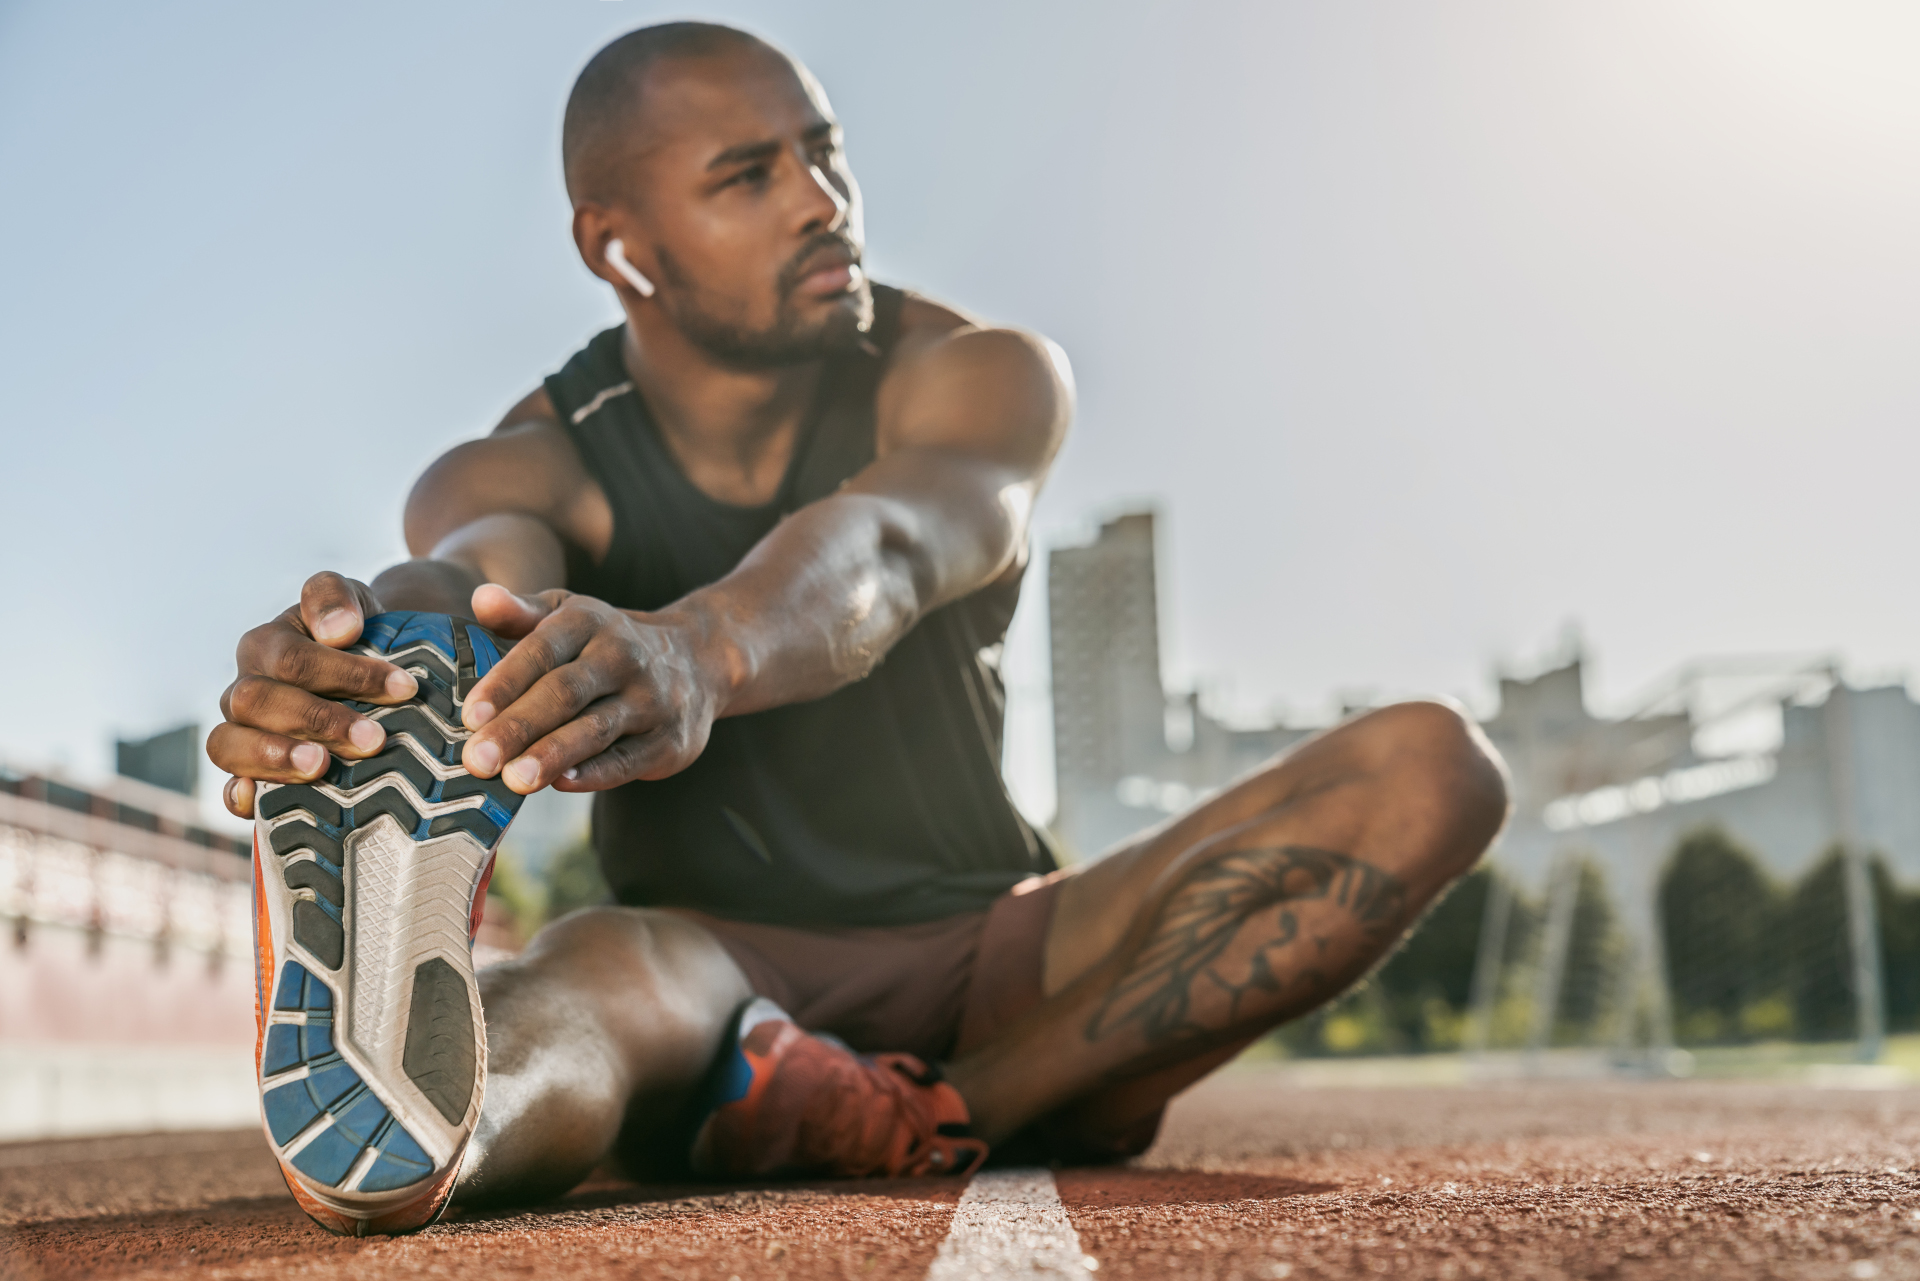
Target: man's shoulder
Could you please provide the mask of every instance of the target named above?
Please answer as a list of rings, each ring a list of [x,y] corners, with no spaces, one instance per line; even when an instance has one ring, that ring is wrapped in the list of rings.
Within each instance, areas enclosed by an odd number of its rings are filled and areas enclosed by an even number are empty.
[[[987,326],[985,322],[958,307],[903,288],[900,309],[898,346],[915,346],[938,340],[962,328]]]
[[[1022,374],[1030,370],[1050,377],[1065,372],[1064,354],[1042,334],[1012,326],[1001,325],[970,313],[957,306],[903,289],[898,334],[889,352],[889,377],[908,374],[931,363],[951,362],[970,367],[968,372]]]

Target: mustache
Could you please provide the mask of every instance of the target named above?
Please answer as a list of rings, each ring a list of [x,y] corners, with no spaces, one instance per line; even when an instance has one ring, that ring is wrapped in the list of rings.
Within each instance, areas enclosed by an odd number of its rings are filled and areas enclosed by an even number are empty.
[[[818,267],[816,260],[831,250],[835,258],[844,258],[854,264],[861,263],[861,252],[849,236],[839,232],[823,232],[812,237],[780,271],[777,281],[778,293],[783,299],[790,295],[804,277]]]

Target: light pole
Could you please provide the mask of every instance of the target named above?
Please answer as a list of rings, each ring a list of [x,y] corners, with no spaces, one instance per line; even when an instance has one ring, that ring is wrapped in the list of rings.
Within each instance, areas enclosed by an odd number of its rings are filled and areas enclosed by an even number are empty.
[[[1883,980],[1873,885],[1858,825],[1858,799],[1852,695],[1835,664],[1831,669],[1832,685],[1823,710],[1823,730],[1826,741],[1834,834],[1840,847],[1847,908],[1858,1037],[1856,1055],[1863,1063],[1878,1060],[1884,1041]]]

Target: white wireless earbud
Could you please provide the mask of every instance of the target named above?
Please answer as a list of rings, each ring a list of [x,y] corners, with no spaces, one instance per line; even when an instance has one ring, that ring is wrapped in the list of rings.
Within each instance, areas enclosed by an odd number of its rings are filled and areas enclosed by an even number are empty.
[[[643,297],[651,297],[655,291],[655,287],[651,281],[634,267],[625,256],[623,241],[614,238],[607,244],[605,255],[608,264],[620,275]]]

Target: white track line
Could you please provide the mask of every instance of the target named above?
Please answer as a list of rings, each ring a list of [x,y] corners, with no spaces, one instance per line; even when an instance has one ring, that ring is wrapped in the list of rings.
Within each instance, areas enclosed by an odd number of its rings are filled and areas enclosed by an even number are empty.
[[[1098,1268],[1098,1261],[1082,1253],[1078,1237],[1062,1205],[1052,1173],[1042,1168],[988,1171],[972,1179],[957,1206],[949,1233],[929,1271],[927,1281],[980,1281],[984,1278],[1005,1279],[1084,1277]]]

